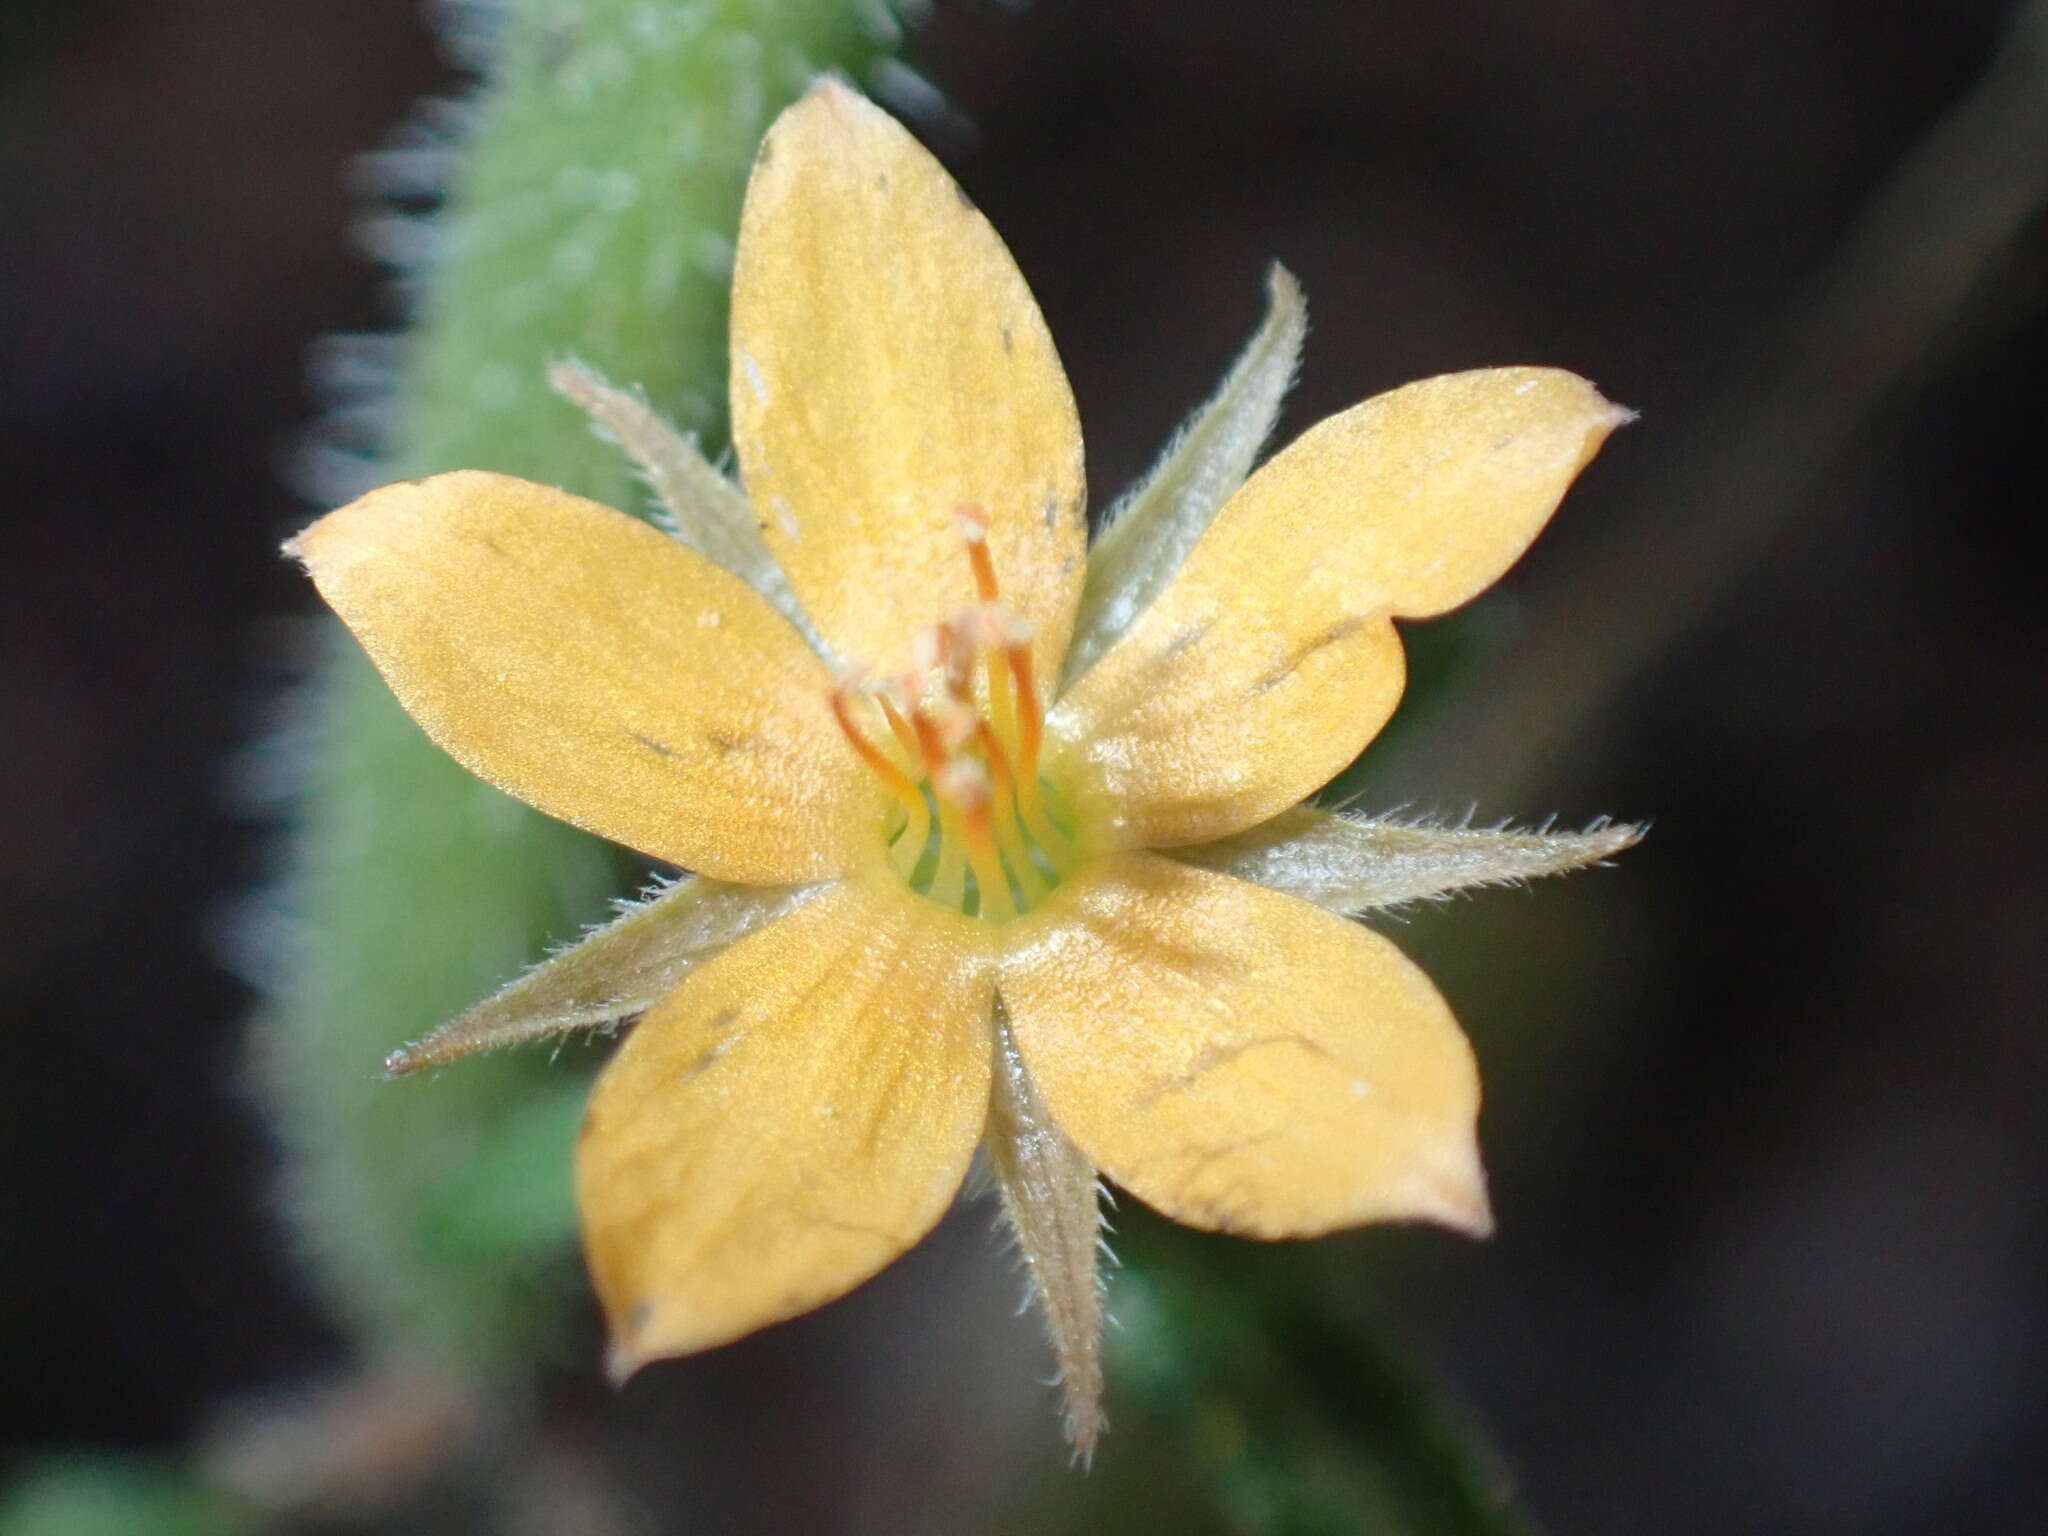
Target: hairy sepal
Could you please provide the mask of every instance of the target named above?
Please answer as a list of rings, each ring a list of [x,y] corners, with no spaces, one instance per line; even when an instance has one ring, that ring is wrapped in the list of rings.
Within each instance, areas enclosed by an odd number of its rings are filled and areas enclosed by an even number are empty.
[[[1213,842],[1169,850],[1178,860],[1295,895],[1330,910],[1353,915],[1487,886],[1516,884],[1601,863],[1640,840],[1644,827],[1598,820],[1582,831],[1447,826],[1359,816],[1301,806],[1243,832]]]
[[[388,1076],[403,1076],[480,1052],[577,1031],[613,1027],[643,1012],[668,993],[696,966],[807,900],[819,887],[755,887],[730,884],[697,875],[661,885],[639,901],[622,903],[619,915],[528,971],[420,1041],[393,1052],[384,1064]]]
[[[1269,273],[1267,316],[1215,394],[1180,429],[1146,479],[1112,509],[1092,550],[1065,673],[1075,679],[1100,655],[1165,586],[1220,507],[1242,485],[1274,427],[1283,400],[1295,374],[1306,329],[1306,308],[1300,287],[1288,270],[1276,264]]]
[[[1093,1166],[1058,1129],[1023,1064],[1003,1010],[998,1003],[992,1091],[985,1140],[987,1164],[1000,1193],[1003,1218],[1017,1242],[1052,1345],[1064,1401],[1063,1428],[1077,1460],[1087,1463],[1108,1423],[1102,1410],[1102,1283],[1097,1257],[1104,1251],[1101,1186]]]
[[[617,387],[581,359],[569,358],[552,365],[547,376],[556,392],[585,412],[599,436],[617,445],[631,460],[657,498],[656,523],[692,549],[748,583],[782,613],[817,650],[822,647],[762,537],[758,520],[743,490],[704,457],[695,439],[654,408],[641,392]]]

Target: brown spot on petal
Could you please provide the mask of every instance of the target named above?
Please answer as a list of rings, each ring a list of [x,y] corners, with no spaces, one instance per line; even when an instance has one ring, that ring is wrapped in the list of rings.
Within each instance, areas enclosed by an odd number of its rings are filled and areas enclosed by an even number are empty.
[[[675,748],[636,732],[629,731],[628,734],[634,741],[662,758],[669,759],[675,758],[678,754]]]
[[[1178,658],[1200,642],[1212,628],[1215,621],[1211,619],[1182,628],[1159,653],[1158,659],[1163,662]]]
[[[1276,667],[1254,681],[1247,691],[1254,696],[1261,695],[1278,686],[1297,671],[1314,654],[1337,644],[1362,630],[1367,620],[1349,616],[1332,624],[1300,645]]]

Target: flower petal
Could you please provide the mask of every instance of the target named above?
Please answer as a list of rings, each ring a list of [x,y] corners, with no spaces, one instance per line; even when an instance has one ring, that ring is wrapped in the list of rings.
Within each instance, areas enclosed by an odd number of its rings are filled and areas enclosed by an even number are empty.
[[[1041,678],[1057,677],[1083,575],[1085,499],[1079,426],[1073,399],[1041,315],[1002,241],[935,160],[888,116],[840,83],[826,80],[782,115],[764,140],[742,214],[732,298],[731,417],[744,480],[770,546],[824,639],[842,659],[891,671],[905,664],[914,635],[977,600],[954,508],[974,503],[988,515],[988,544],[1005,603],[1036,625],[1035,660]]]
[[[797,884],[839,874],[878,841],[879,791],[840,737],[826,701],[832,680],[805,642],[745,583],[637,519],[557,490],[500,475],[466,471],[385,487],[319,520],[291,545],[411,715],[442,748],[482,778],[550,814],[655,857],[742,884]]]
[[[1498,577],[1534,537],[1582,466],[1626,415],[1577,377],[1554,370],[1519,368],[1446,376],[1381,395],[1314,428],[1260,470],[1220,512],[1165,591],[1060,702],[1050,721],[1102,843],[1114,847],[1178,845],[1226,836],[1298,803],[1357,755],[1389,716],[1402,690],[1405,662],[1389,617],[1430,615],[1464,602]]]
[[[624,1374],[649,1360],[710,1347],[826,1302],[866,1279],[923,1236],[945,1211],[963,1178],[987,1114],[991,1050],[991,968],[986,927],[903,892],[860,883],[838,885],[704,965],[649,1014],[598,1079],[578,1155],[577,1182],[588,1264],[612,1326],[615,1373]]]
[[[1433,984],[1384,937],[1290,897],[1145,852],[1113,856],[1069,883],[1020,923],[1000,965],[998,987],[1026,1066],[1059,1125],[1089,1159],[1145,1202],[1186,1224],[1266,1238],[1309,1236],[1377,1219],[1428,1219],[1482,1236],[1491,1227],[1474,1132],[1480,1089],[1471,1050]]]

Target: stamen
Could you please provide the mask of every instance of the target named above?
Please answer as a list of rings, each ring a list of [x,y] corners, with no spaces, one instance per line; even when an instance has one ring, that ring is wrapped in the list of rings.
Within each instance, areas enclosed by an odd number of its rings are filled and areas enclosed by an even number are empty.
[[[981,915],[1000,920],[1015,917],[1017,906],[992,831],[988,805],[984,804],[979,810],[967,813],[965,817],[968,853],[976,874]]]
[[[909,720],[917,742],[919,759],[926,777],[933,781],[934,789],[938,789],[938,776],[948,764],[949,754],[942,741],[936,724],[928,712],[920,708],[913,711]]]
[[[1035,683],[1028,628],[1020,641],[1014,633],[1004,643],[1002,652],[1009,664],[1016,691],[1017,710],[1020,720],[1020,758],[1023,771],[1035,780],[1038,768],[1043,734],[1043,713]]]
[[[850,715],[847,688],[843,685],[830,693],[830,706],[838,724],[856,753],[867,767],[877,775],[888,789],[907,805],[914,802],[922,808],[923,798],[912,779],[870,741]]]
[[[1018,727],[1018,814],[1033,838],[1049,853],[1070,847],[1070,840],[1055,826],[1045,809],[1041,792],[1040,773],[1044,717],[1036,686],[1030,647],[1031,632],[1028,624],[1017,621],[1005,637],[1001,652],[1015,690]]]
[[[958,809],[941,795],[938,799],[940,832],[940,847],[928,894],[935,903],[964,912],[966,880],[965,835]]]
[[[954,510],[973,571],[977,592],[983,603],[995,602],[998,590],[996,576],[987,545],[987,513],[978,505],[963,503]]]
[[[929,837],[931,818],[927,800],[915,782],[869,739],[853,720],[848,704],[850,682],[844,681],[830,694],[830,706],[837,722],[858,756],[901,803],[906,817],[894,843],[900,859],[906,849],[908,865],[901,871],[907,876],[913,872]],[[891,707],[883,701],[885,715]]]
[[[844,675],[830,697],[835,717],[860,757],[904,807],[903,821],[890,840],[889,862],[911,889],[959,912],[1002,920],[1034,907],[1058,884],[1074,853],[1073,838],[1049,812],[1039,772],[1045,725],[1031,657],[1032,625],[1000,604],[998,582],[987,540],[988,517],[980,507],[965,503],[954,510],[980,601],[912,639],[912,672],[873,684],[856,672]],[[888,731],[879,741],[854,714],[856,699],[872,704]]]
[[[944,688],[954,698],[971,703],[969,681],[975,649],[973,639],[960,618],[937,627],[939,665],[942,670]]]
[[[917,807],[907,815],[904,827],[893,845],[892,861],[906,880],[915,883],[930,840],[932,821],[930,802],[922,789],[917,789]],[[910,679],[895,679],[869,690],[888,724],[904,757],[913,765],[920,763],[921,753],[916,736],[904,712],[912,696]]]
[[[1045,812],[1039,780],[1043,735],[1043,707],[1036,688],[1030,646],[1034,632],[1030,623],[997,605],[999,588],[987,544],[987,515],[980,507],[965,503],[955,510],[983,606],[977,617],[975,638],[984,653],[990,712],[995,735],[1006,744],[1014,744],[1016,757],[1014,778],[1017,813],[1033,838],[1049,852],[1068,843]]]
[[[1006,743],[1016,743],[1017,735],[1013,692],[1005,673],[1006,663],[1001,647],[1001,636],[1007,629],[1008,617],[1002,608],[989,604],[970,615],[976,646],[985,656],[984,667],[990,714],[996,734]]]
[[[875,692],[874,696],[907,759],[916,764],[920,757],[918,743],[904,712],[912,706],[910,701],[914,697],[910,680],[906,678],[894,682]]]
[[[931,779],[940,813],[944,843],[931,894],[934,899],[964,912],[967,865],[973,865],[984,913],[989,912],[988,879],[985,856],[994,852],[987,825],[988,784],[978,765],[962,758],[947,762]]]
[[[994,835],[1001,853],[1014,875],[1028,902],[1034,904],[1050,891],[1043,875],[1031,858],[1028,844],[1016,820],[1011,817],[1001,817],[996,820]],[[1015,775],[1000,742],[987,722],[976,718],[976,737],[987,759],[998,806],[1007,804],[1015,814],[1021,814],[1022,806],[1018,797]]]
[[[1016,916],[1016,906],[997,846],[990,813],[993,800],[988,773],[971,759],[956,758],[933,782],[943,804],[950,803],[958,807],[964,846],[976,877],[981,915],[1000,919]]]
[[[963,909],[966,873],[963,836],[957,800],[947,792],[951,777],[947,771],[955,767],[931,716],[922,709],[914,709],[908,720],[918,744],[918,754],[936,802],[940,829],[940,848],[928,894],[939,904]]]

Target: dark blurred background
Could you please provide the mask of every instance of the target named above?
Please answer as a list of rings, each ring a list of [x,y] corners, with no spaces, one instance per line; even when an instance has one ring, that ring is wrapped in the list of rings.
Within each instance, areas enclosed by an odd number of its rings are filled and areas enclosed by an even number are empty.
[[[1311,344],[1282,435],[1373,391],[1425,374],[1510,361],[1568,365],[1644,415],[1613,443],[1457,659],[1458,713],[1546,709],[1543,676],[1509,671],[1518,643],[1611,659],[1618,688],[1570,706],[1563,753],[1539,771],[1416,727],[1363,803],[1493,815],[1652,818],[1654,835],[1615,869],[1418,913],[1398,932],[1458,1006],[1489,1074],[1486,1140],[1502,1234],[1483,1248],[1413,1232],[1354,1239],[1410,1269],[1414,1332],[1494,1433],[1537,1517],[1558,1532],[2014,1533],[2047,1530],[2048,1148],[2041,581],[2027,554],[2047,477],[2043,225],[2028,211],[1932,343],[1902,342],[1898,381],[1842,422],[1834,406],[1868,379],[1800,356],[1859,222],[1904,161],[1983,76],[2012,10],[1992,0],[1743,3],[1047,0],[1027,9],[943,4],[911,52],[953,104],[933,138],[1019,255],[1075,378],[1099,501],[1131,479],[1257,320],[1265,262],[1286,260],[1310,295]],[[381,274],[351,249],[347,164],[448,76],[411,0],[81,0],[0,6],[0,457],[7,494],[0,632],[0,1460],[51,1445],[176,1446],[225,1398],[318,1369],[336,1350],[266,1221],[266,1139],[236,1084],[247,995],[218,960],[236,898],[268,868],[268,830],[236,807],[234,763],[272,710],[288,622],[313,603],[274,545],[306,513],[283,474],[314,405],[302,381],[312,338],[390,322]],[[734,1392],[730,1444],[770,1437],[727,1469],[736,1510],[762,1478],[787,1530],[999,1530],[975,1471],[975,1413],[1005,1415],[988,1457],[1051,1424],[1027,1377],[981,1380],[825,1344],[934,1300],[942,1325],[896,1324],[921,1351],[1016,1324],[974,1214],[867,1293],[688,1379]],[[947,1467],[922,1484],[861,1459],[870,1374],[950,1433]],[[797,1425],[743,1389],[751,1364],[832,1376]],[[1788,491],[1756,445],[1812,413],[1824,461]],[[1747,525],[1760,529],[1710,559],[1658,529]],[[2048,158],[2048,86],[2030,128],[2006,154]]]

